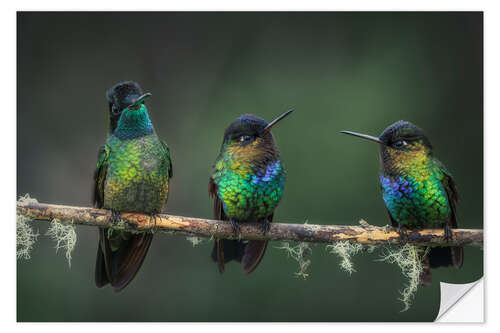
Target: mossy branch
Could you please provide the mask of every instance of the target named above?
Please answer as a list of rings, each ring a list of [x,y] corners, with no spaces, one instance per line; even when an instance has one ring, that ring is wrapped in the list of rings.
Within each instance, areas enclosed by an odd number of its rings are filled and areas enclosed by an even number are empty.
[[[410,243],[415,245],[430,246],[453,246],[462,245],[483,246],[483,231],[479,229],[453,229],[453,240],[446,242],[444,238],[444,231],[440,229],[427,229],[408,231],[404,241],[396,229],[389,227],[375,227],[364,222],[356,226],[272,223],[269,231],[265,234],[259,225],[254,223],[242,224],[240,236],[234,235],[232,227],[230,223],[223,221],[177,216],[162,214],[153,219],[148,215],[133,213],[121,213],[122,223],[115,224],[111,223],[111,211],[84,207],[78,207],[18,201],[17,206],[17,213],[34,220],[51,221],[56,219],[64,223],[112,228],[139,232],[160,230],[161,231],[199,237],[216,238],[259,240],[272,240],[323,243],[333,243],[343,241],[353,242],[365,245],[380,245]]]

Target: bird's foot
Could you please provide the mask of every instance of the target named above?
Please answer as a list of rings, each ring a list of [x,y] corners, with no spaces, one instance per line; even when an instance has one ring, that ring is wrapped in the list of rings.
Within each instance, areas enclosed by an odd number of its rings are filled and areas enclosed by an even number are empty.
[[[232,219],[230,219],[230,222],[233,230],[233,234],[234,232],[235,236],[238,236],[240,234],[241,230],[239,222],[236,221]]]
[[[408,240],[408,232],[406,227],[400,223],[398,223],[398,232],[402,240],[402,241],[407,242]]]
[[[149,214],[149,225],[153,225],[152,230],[156,230],[157,226],[157,221],[158,215],[154,213],[150,213],[152,214]]]
[[[112,209],[111,210],[111,215],[109,219],[109,222],[113,225],[117,225],[122,220],[121,217],[120,212],[116,210]]]
[[[444,240],[447,242],[451,241],[453,238],[453,234],[451,229],[448,224],[445,224],[444,231]]]
[[[263,233],[265,234],[270,231],[271,224],[267,219],[263,221],[260,225],[260,227]]]

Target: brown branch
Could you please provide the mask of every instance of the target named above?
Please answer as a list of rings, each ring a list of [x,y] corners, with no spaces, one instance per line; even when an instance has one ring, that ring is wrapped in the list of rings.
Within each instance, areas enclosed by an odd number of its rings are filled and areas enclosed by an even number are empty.
[[[242,224],[239,237],[235,237],[231,224],[225,221],[221,221],[161,214],[156,219],[156,223],[147,215],[135,213],[121,213],[122,222],[114,224],[110,222],[111,212],[107,210],[82,207],[77,207],[18,201],[17,206],[17,212],[30,218],[36,220],[50,221],[56,219],[76,224],[100,227],[109,227],[133,231],[144,231],[159,230],[167,232],[201,237],[258,240],[297,241],[319,243],[332,243],[340,241],[350,241],[366,245],[395,244],[407,241],[414,244],[436,246],[449,246],[464,245],[483,246],[483,229],[453,229],[453,240],[447,243],[443,239],[444,233],[443,229],[425,229],[408,231],[407,240],[403,240],[395,229],[388,227],[378,227],[370,225],[363,221],[360,225],[352,226],[299,224],[272,223],[269,231],[265,235],[258,224],[250,223]]]

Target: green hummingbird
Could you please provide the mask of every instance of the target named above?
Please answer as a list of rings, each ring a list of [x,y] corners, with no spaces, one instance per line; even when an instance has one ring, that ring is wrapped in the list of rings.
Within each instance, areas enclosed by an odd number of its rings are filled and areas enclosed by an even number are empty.
[[[220,153],[216,160],[212,174],[209,181],[209,193],[214,199],[214,219],[230,221],[235,231],[239,232],[239,223],[260,222],[264,231],[268,230],[273,218],[274,212],[283,194],[286,173],[281,158],[279,150],[270,131],[280,121],[294,110],[289,110],[270,123],[259,117],[249,114],[243,115],[231,123],[225,131]],[[234,259],[242,264],[243,273],[249,274],[257,267],[264,255],[267,247],[267,241],[257,240],[245,242],[238,240],[216,240],[212,253],[212,260],[218,263],[219,272],[224,272],[224,264]]]
[[[459,198],[457,187],[451,174],[445,167],[434,155],[432,145],[421,129],[408,121],[399,121],[386,128],[378,138],[367,135],[349,131],[342,131],[342,133],[359,137],[379,144],[379,153],[381,164],[380,181],[383,199],[387,208],[392,225],[400,230],[404,234],[404,229],[439,227],[444,227],[446,240],[450,240],[452,236],[451,228],[457,228],[456,206]],[[421,283],[429,286],[431,279],[430,268],[452,266],[459,269],[463,264],[463,247],[433,247],[427,256],[423,258],[425,270],[421,278]]]
[[[109,105],[109,130],[106,144],[99,149],[97,166],[94,176],[94,188],[93,199],[95,207],[112,210],[112,218],[114,222],[120,219],[119,212],[133,212],[149,214],[153,217],[161,212],[168,198],[169,180],[172,176],[172,165],[168,145],[157,136],[144,101],[151,93],[143,94],[139,85],[131,81],[115,84],[106,94]],[[103,287],[109,283],[117,293],[132,281],[142,264],[152,241],[153,233],[133,233],[103,228],[99,228],[99,239],[96,262],[95,279],[97,287]]]

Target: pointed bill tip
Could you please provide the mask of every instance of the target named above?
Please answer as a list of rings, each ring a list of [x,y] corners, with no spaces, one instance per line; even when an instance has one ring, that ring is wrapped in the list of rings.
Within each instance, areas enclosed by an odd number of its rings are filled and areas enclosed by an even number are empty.
[[[383,144],[383,143],[379,138],[372,136],[355,132],[342,130],[344,131],[340,131],[340,133],[346,134],[358,137],[363,139],[381,144]]]
[[[144,102],[146,98],[150,97],[151,95],[152,97],[152,94],[148,92],[149,93],[146,93],[137,98],[137,99],[134,103],[133,102],[131,106],[136,106]]]
[[[294,111],[296,109],[289,109],[289,110],[285,112],[279,116],[267,125],[262,132],[262,134],[264,134],[270,131],[275,125],[286,117]]]

